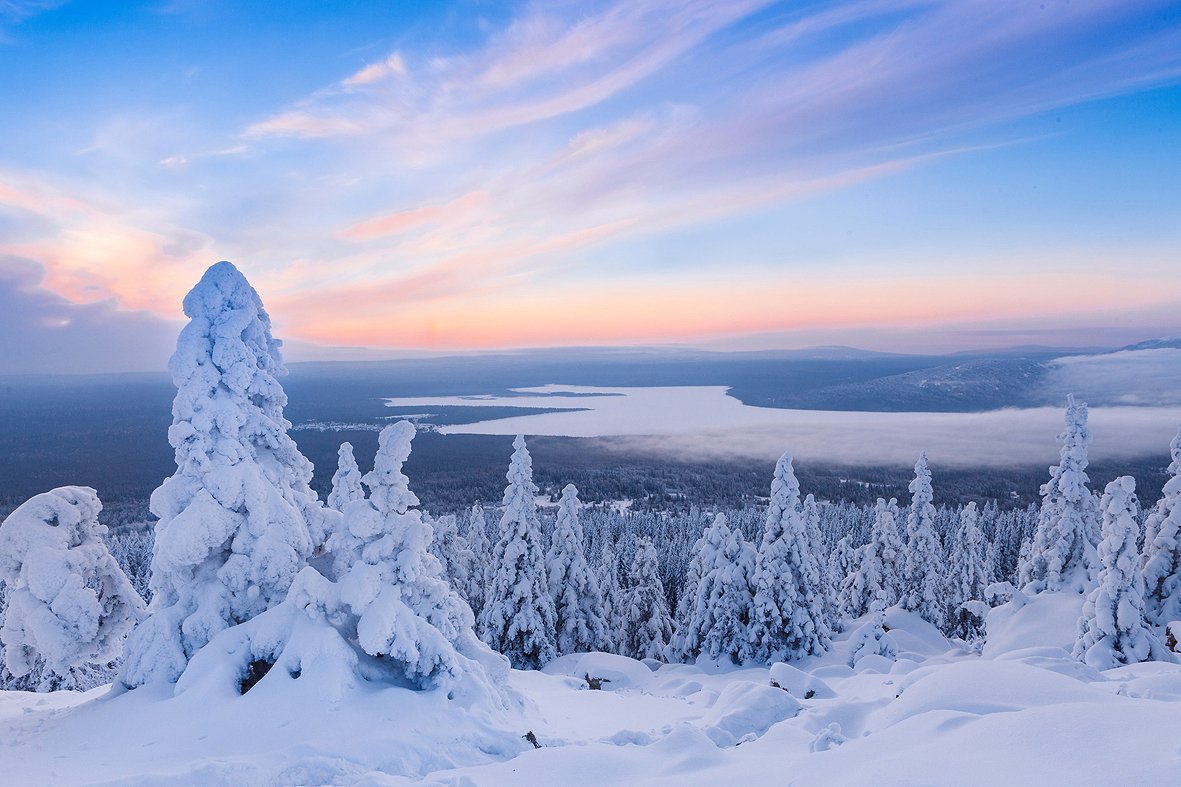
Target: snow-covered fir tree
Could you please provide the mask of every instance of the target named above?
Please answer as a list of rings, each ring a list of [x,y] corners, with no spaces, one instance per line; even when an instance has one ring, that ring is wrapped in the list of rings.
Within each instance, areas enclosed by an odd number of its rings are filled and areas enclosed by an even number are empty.
[[[604,627],[602,601],[598,580],[585,558],[583,530],[579,520],[578,489],[572,484],[567,484],[562,491],[554,530],[551,539],[547,562],[547,571],[550,593],[554,601],[556,641],[558,655],[578,652],[587,652],[603,648],[608,643]]]
[[[624,654],[636,659],[648,658],[662,660],[672,635],[672,623],[664,587],[659,575],[657,553],[650,538],[640,538],[629,574],[625,615],[626,645]]]
[[[854,668],[860,660],[870,655],[877,655],[892,661],[897,657],[897,647],[885,628],[885,611],[887,607],[885,593],[879,593],[869,605],[869,620],[851,634],[848,665]]]
[[[341,529],[334,533],[329,545],[335,554],[335,581],[309,565],[298,574],[284,602],[218,635],[207,648],[195,654],[177,687],[178,694],[228,674],[261,673],[260,680],[282,680],[317,674],[305,679],[336,694],[351,685],[385,683],[414,690],[446,689],[448,698],[501,697],[509,665],[475,636],[472,611],[447,582],[441,562],[429,551],[433,535],[402,470],[416,429],[404,420],[382,429],[372,471],[362,477],[371,494],[346,506]],[[229,671],[223,661],[228,657],[237,663]],[[256,671],[260,662],[271,667]]]
[[[808,540],[819,577],[822,594],[822,607],[825,619],[831,630],[836,630],[838,624],[839,612],[837,605],[839,586],[838,582],[845,574],[834,575],[829,571],[828,552],[820,524],[821,514],[819,505],[812,494],[808,494],[803,501],[803,513]]]
[[[488,588],[479,630],[485,642],[509,658],[513,666],[520,669],[536,669],[556,657],[555,633],[556,619],[548,584],[535,496],[538,490],[532,479],[532,462],[523,436],[518,435],[513,442],[514,451],[506,477],[509,483],[504,493],[499,537],[493,552],[492,562],[496,571]]]
[[[674,632],[668,648],[668,656],[670,660],[690,660],[698,654],[700,644],[695,634],[691,634],[697,601],[697,594],[703,571],[703,555],[706,550],[706,538],[704,534],[697,538],[691,548],[689,559],[681,585],[676,607]]]
[[[821,576],[820,565],[800,503],[799,486],[792,467],[792,455],[784,452],[775,469],[768,512],[752,582],[754,591],[750,623],[750,653],[753,658],[764,661],[792,660],[824,652],[830,644],[830,631],[825,612],[826,590]]]
[[[920,454],[914,469],[915,475],[909,486],[912,498],[908,511],[906,530],[907,536],[902,573],[902,592],[898,601],[899,606],[916,613],[937,627],[942,627],[944,614],[943,550],[934,526],[936,512],[932,502],[933,494],[927,458],[924,450]]]
[[[1050,469],[1051,479],[1042,489],[1043,505],[1027,559],[1021,568],[1019,581],[1026,593],[1067,589],[1084,593],[1092,587],[1097,569],[1098,513],[1094,497],[1088,487],[1088,447],[1091,440],[1086,404],[1075,402],[1072,394],[1068,398],[1065,418],[1066,428],[1058,437],[1062,443],[1059,465]]]
[[[293,580],[325,537],[324,510],[310,487],[312,467],[287,433],[291,425],[282,415],[287,398],[277,378],[285,372],[267,314],[256,292],[231,263],[221,262],[211,267],[184,300],[184,313],[191,319],[182,331],[169,367],[177,389],[168,439],[175,450],[177,470],[151,495],[151,511],[158,517],[151,583],[153,597],[148,618],[129,635],[121,681],[130,688],[154,681],[176,681],[191,656],[219,632],[282,602]]]
[[[0,581],[6,590],[0,637],[11,687],[45,692],[60,689],[88,689],[112,679],[111,664],[121,656],[125,636],[143,614],[144,603],[102,540],[107,528],[97,521],[102,506],[94,490],[86,487],[63,487],[35,496],[14,510],[0,525]]]
[[[1098,669],[1110,669],[1121,665],[1169,657],[1160,640],[1154,635],[1145,617],[1143,578],[1139,570],[1140,558],[1138,547],[1139,525],[1136,519],[1135,482],[1129,475],[1116,479],[1107,485],[1102,501],[1102,538],[1098,547],[1099,568],[1097,585],[1086,598],[1078,625],[1078,635],[1074,650],[1074,657]]]
[[[625,601],[625,593],[620,584],[618,557],[609,539],[605,540],[602,548],[597,575],[602,600],[603,620],[603,641],[600,645],[601,650],[612,653],[623,653],[626,634],[626,621],[623,613]]]
[[[468,512],[464,537],[467,549],[465,556],[467,562],[465,574],[467,579],[465,587],[458,588],[478,617],[483,608],[486,588],[489,583],[491,545],[487,532],[486,518],[482,505],[474,504]]]
[[[1181,428],[1171,443],[1171,462],[1168,468],[1170,477],[1164,486],[1161,498],[1145,519],[1144,562],[1143,574],[1146,586],[1146,609],[1148,618],[1153,625],[1162,628],[1173,621],[1181,620]]]
[[[727,659],[735,663],[741,663],[752,657],[748,629],[753,599],[751,583],[758,553],[744,541],[740,532],[730,528],[724,514],[718,514],[704,533],[700,557],[700,573],[684,638],[680,641],[683,657],[691,659],[701,654],[713,659]]]
[[[902,558],[900,538],[897,527],[897,510],[896,501],[892,500],[888,503],[879,497],[874,512],[874,522],[870,541],[857,550],[851,573],[845,579],[841,587],[840,606],[846,617],[857,618],[869,612],[874,601],[880,597],[887,606],[898,599],[898,582],[895,569]]]
[[[949,577],[949,617],[948,624],[952,635],[968,641],[978,640],[983,634],[984,618],[984,590],[990,583],[986,554],[988,544],[978,523],[978,510],[975,502],[970,502],[960,511],[960,525],[956,535]]]
[[[466,538],[459,533],[458,520],[454,515],[447,514],[437,517],[427,517],[428,524],[431,526],[434,536],[431,542],[431,551],[443,565],[444,575],[453,588],[458,589],[468,587],[468,573],[472,561],[469,555]]]
[[[332,479],[332,484],[327,503],[330,508],[342,512],[348,504],[364,498],[364,493],[361,483],[361,474],[353,452],[353,446],[348,442],[343,442],[338,451],[338,467]]]

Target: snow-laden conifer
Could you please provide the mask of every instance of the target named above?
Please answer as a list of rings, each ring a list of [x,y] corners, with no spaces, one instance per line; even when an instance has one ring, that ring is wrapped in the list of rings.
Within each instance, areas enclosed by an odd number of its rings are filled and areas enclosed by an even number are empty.
[[[121,679],[129,688],[153,681],[176,681],[191,656],[221,630],[247,620],[284,600],[293,579],[326,536],[323,509],[310,486],[312,467],[287,433],[291,425],[282,414],[287,399],[277,377],[285,373],[267,314],[256,292],[230,262],[214,264],[184,300],[184,313],[191,319],[181,333],[169,366],[177,389],[168,439],[175,450],[177,469],[151,496],[151,511],[158,517],[151,585],[154,594],[147,618],[129,636]]]
[[[757,553],[742,537],[740,532],[730,528],[724,514],[718,514],[704,533],[700,553],[700,577],[692,600],[693,604],[684,637],[679,643],[683,649],[682,657],[692,659],[701,654],[713,659],[726,659],[739,664],[751,657],[748,627],[753,599],[751,584]]]
[[[826,590],[821,576],[820,565],[800,503],[798,482],[793,471],[791,453],[785,453],[778,461],[775,469],[768,512],[753,577],[754,594],[750,625],[751,657],[764,661],[785,661],[823,653],[830,645],[830,632],[824,608]]]
[[[630,571],[626,597],[625,626],[627,638],[625,654],[636,659],[648,658],[662,660],[672,634],[672,623],[664,587],[659,575],[657,554],[650,538],[644,537],[639,540]]]
[[[597,573],[597,577],[602,600],[603,620],[603,639],[598,648],[605,652],[622,654],[626,637],[626,620],[624,616],[625,592],[619,581],[619,564],[617,555],[609,539],[604,541]]]
[[[344,508],[350,503],[365,498],[361,483],[361,474],[354,456],[353,447],[350,442],[343,442],[338,451],[338,467],[332,479],[332,485],[327,502],[328,506],[334,510],[343,512]]]
[[[1163,628],[1173,621],[1181,620],[1181,428],[1171,443],[1171,462],[1168,469],[1170,477],[1164,486],[1161,498],[1145,520],[1144,561],[1143,573],[1146,585],[1146,609],[1149,620],[1156,626]]]
[[[464,536],[467,549],[465,556],[467,562],[466,571],[466,586],[458,588],[478,618],[483,608],[486,588],[490,581],[490,566],[491,544],[488,537],[485,514],[482,505],[474,504],[468,512]]]
[[[975,502],[970,502],[960,511],[960,523],[956,536],[949,576],[949,627],[953,635],[969,641],[978,639],[983,635],[984,614],[984,591],[990,583],[989,571],[986,556],[988,544],[978,523],[978,512]]]
[[[1087,424],[1088,416],[1087,406],[1069,396],[1065,416],[1066,428],[1058,437],[1062,443],[1059,465],[1050,468],[1051,479],[1042,489],[1043,504],[1028,556],[1020,571],[1020,583],[1026,593],[1067,589],[1082,593],[1093,587],[1097,564],[1095,546],[1098,540],[1098,513],[1095,499],[1087,485],[1088,446],[1091,440],[1091,434]]]
[[[876,599],[881,598],[886,605],[896,602],[898,595],[897,565],[902,558],[900,538],[897,527],[897,510],[896,501],[892,500],[888,503],[880,497],[875,507],[875,518],[869,542],[857,550],[851,573],[846,577],[841,589],[840,606],[846,616],[856,618],[867,613]]]
[[[835,575],[829,571],[828,551],[820,526],[821,513],[819,505],[812,494],[808,494],[803,501],[803,513],[808,540],[819,577],[822,594],[822,607],[825,619],[830,629],[835,630],[838,622],[839,614],[837,605],[839,586],[839,581],[844,578],[845,574]]]
[[[471,560],[468,554],[468,545],[465,537],[459,533],[458,520],[454,515],[448,514],[437,517],[425,517],[433,532],[433,538],[431,542],[431,551],[443,565],[444,575],[453,588],[458,591],[468,586],[468,573]]]
[[[936,512],[932,502],[933,494],[927,458],[924,450],[920,455],[914,469],[915,475],[909,486],[912,498],[908,511],[906,530],[907,536],[902,573],[902,591],[898,604],[903,608],[914,612],[937,627],[943,626],[944,609],[943,550],[935,529]]]
[[[895,660],[897,653],[897,647],[892,638],[887,632],[884,624],[887,605],[884,593],[879,593],[869,605],[869,620],[851,634],[848,665],[854,668],[860,660],[870,655],[880,656],[891,661]]]
[[[537,489],[532,479],[532,462],[523,436],[518,435],[513,443],[514,451],[506,477],[509,482],[504,494],[499,538],[494,549],[492,561],[496,571],[488,590],[480,621],[480,632],[486,643],[509,658],[513,666],[520,669],[536,669],[556,657],[554,608],[550,597],[535,496]]]
[[[5,665],[17,687],[44,692],[59,689],[87,689],[111,679],[110,664],[121,656],[125,636],[143,614],[143,602],[101,539],[107,529],[97,521],[102,506],[94,490],[86,487],[62,487],[33,497],[13,511],[0,526],[0,582],[4,584],[6,600],[0,633]]]
[[[547,560],[547,571],[550,593],[554,601],[556,641],[558,655],[597,650],[606,642],[601,594],[597,577],[591,569],[584,555],[584,535],[579,519],[579,504],[577,487],[568,483],[562,491]]]
[[[337,695],[347,687],[382,682],[415,690],[446,689],[448,698],[501,697],[508,661],[494,653],[474,635],[472,611],[447,583],[441,562],[431,553],[432,529],[417,509],[418,502],[402,470],[415,433],[414,426],[405,420],[382,429],[372,471],[361,479],[370,491],[368,498],[347,505],[341,526],[329,544],[336,556],[336,582],[309,566],[295,578],[285,602],[223,633],[195,656],[176,687],[182,693],[226,674],[239,675],[262,672],[261,680],[305,679]],[[220,663],[228,656],[238,663],[230,671]]]
[[[699,642],[691,632],[697,600],[697,592],[703,572],[703,554],[706,550],[706,539],[704,533],[692,544],[688,563],[676,603],[674,632],[668,648],[668,659],[686,661],[695,657],[699,651]]]
[[[1138,569],[1140,561],[1138,547],[1139,525],[1136,520],[1135,481],[1130,475],[1116,479],[1107,485],[1102,501],[1102,538],[1098,547],[1099,568],[1097,585],[1086,598],[1078,626],[1078,636],[1074,650],[1074,657],[1098,669],[1110,669],[1121,665],[1168,657],[1161,643],[1153,633],[1145,618],[1143,577]]]

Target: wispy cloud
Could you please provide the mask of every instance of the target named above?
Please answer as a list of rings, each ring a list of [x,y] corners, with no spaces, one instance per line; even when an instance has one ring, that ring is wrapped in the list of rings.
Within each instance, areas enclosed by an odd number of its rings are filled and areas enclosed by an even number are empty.
[[[294,332],[308,340],[461,346],[552,341],[673,337],[829,325],[825,315],[869,315],[894,325],[1048,313],[1060,308],[1022,286],[1045,286],[1052,270],[1036,248],[1014,248],[1001,259],[948,247],[914,260],[859,239],[839,270],[780,250],[786,234],[771,232],[785,206],[806,206],[951,160],[986,156],[1044,138],[1044,130],[1004,125],[1055,109],[1181,81],[1181,25],[1159,23],[1175,4],[1161,1],[863,0],[798,5],[758,0],[637,0],[583,4],[532,4],[473,39],[398,40],[368,62],[349,61],[303,96],[271,107],[262,99],[211,120],[188,108],[112,109],[93,128],[74,175],[0,176],[0,210],[14,216],[0,251],[35,260],[47,270],[45,285],[73,300],[115,299],[122,306],[171,313],[202,265],[225,256],[240,262]],[[1083,269],[1070,288],[1089,309],[1102,306],[1097,294],[1111,291],[1109,248],[1082,250],[1066,249]],[[1178,280],[1155,269],[1164,282],[1147,293],[1139,281],[1109,297],[1128,308],[1177,298]],[[707,259],[674,239],[715,226],[734,248]],[[812,244],[841,244],[851,232],[831,206],[812,231]],[[769,240],[753,252],[738,224],[757,225]],[[900,289],[924,281],[925,300]],[[612,291],[629,306],[608,314]]]

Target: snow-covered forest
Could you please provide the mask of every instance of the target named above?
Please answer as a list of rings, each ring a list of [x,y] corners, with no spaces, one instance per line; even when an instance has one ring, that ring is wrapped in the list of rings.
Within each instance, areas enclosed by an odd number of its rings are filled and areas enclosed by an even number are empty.
[[[416,429],[402,420],[383,429],[371,471],[362,475],[352,445],[344,443],[326,500],[312,491],[312,467],[289,434],[280,352],[260,297],[231,264],[214,265],[183,302],[188,318],[169,367],[177,387],[169,436],[177,468],[150,498],[155,529],[107,531],[97,494],[85,487],[62,487],[32,497],[0,524],[2,760],[22,782],[124,779],[143,774],[204,781],[232,780],[233,770],[258,783],[358,781],[370,773],[500,783],[518,767],[533,780],[573,773],[598,757],[604,781],[621,783],[671,774],[702,782],[760,780],[785,771],[801,783],[860,783],[874,759],[893,782],[978,783],[1016,771],[1028,783],[1050,773],[1142,783],[1176,783],[1175,748],[1152,748],[1181,718],[1181,669],[1175,651],[1181,624],[1181,430],[1171,444],[1170,477],[1159,500],[1137,499],[1135,478],[1121,476],[1097,491],[1088,482],[1088,407],[1072,397],[1065,404],[1059,463],[1049,469],[1038,506],[1003,510],[995,502],[936,508],[928,457],[917,455],[908,497],[861,505],[817,499],[799,484],[787,451],[774,468],[765,508],[663,512],[581,504],[577,487],[566,484],[556,504],[537,492],[527,440],[519,435],[507,457],[503,497],[456,512],[425,511],[403,469]],[[963,728],[984,719],[976,733],[985,744],[1014,735],[1095,737],[1084,753],[1050,742],[1041,765],[1031,764],[1035,743],[1014,743],[1013,763],[989,763]],[[171,764],[132,751],[167,724],[198,740],[214,734],[214,763],[185,762],[175,740],[161,747]],[[906,758],[925,736],[943,736],[940,755]],[[55,745],[68,749],[60,772],[37,758]],[[217,726],[235,716],[233,741]],[[98,749],[120,763],[95,765]]]

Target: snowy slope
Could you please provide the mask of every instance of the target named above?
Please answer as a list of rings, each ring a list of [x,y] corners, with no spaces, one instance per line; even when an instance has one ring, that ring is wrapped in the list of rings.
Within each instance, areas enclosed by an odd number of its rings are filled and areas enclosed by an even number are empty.
[[[246,696],[209,699],[192,692],[166,699],[145,689],[110,698],[101,688],[86,694],[0,694],[0,767],[10,784],[182,783],[233,784],[670,784],[912,785],[917,784],[1177,784],[1181,761],[1175,733],[1181,723],[1181,664],[1150,663],[1099,673],[1069,658],[1073,632],[1067,624],[1082,599],[1076,594],[1041,594],[1020,610],[1001,606],[992,614],[992,641],[982,656],[955,646],[914,615],[892,608],[885,622],[898,649],[896,662],[869,656],[854,669],[847,666],[849,634],[838,636],[829,655],[773,668],[780,688],[772,687],[767,667],[722,668],[707,664],[658,666],[606,654],[564,656],[541,671],[512,671],[510,685],[527,699],[522,707],[492,722],[478,714],[458,714],[438,695],[388,687],[334,702],[293,680],[263,692],[267,678]],[[608,678],[600,690],[589,690],[583,677]],[[532,730],[542,747],[536,750],[521,738]]]

